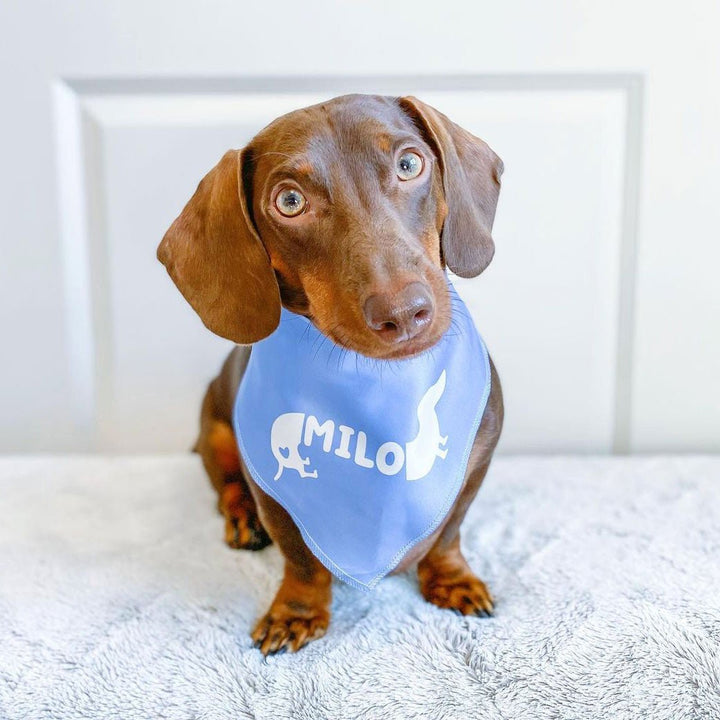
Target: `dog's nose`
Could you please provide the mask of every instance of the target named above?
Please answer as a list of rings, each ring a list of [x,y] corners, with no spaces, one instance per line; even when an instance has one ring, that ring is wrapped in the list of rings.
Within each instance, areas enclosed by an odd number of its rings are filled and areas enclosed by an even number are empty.
[[[397,292],[391,293],[387,292],[372,294],[364,304],[364,314],[367,325],[386,342],[396,343],[413,338],[422,332],[432,321],[434,310],[433,302],[428,287],[420,282],[411,282]]]

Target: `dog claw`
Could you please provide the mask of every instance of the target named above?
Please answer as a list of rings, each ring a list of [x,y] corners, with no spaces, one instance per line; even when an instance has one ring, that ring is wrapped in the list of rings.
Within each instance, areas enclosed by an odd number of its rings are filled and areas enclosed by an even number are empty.
[[[320,637],[325,634],[329,620],[329,613],[325,610],[306,616],[299,616],[288,613],[287,607],[281,606],[275,612],[271,611],[259,621],[251,636],[255,639],[254,647],[259,648],[261,653],[266,656],[281,654],[285,652],[295,652],[312,640]]]
[[[432,576],[425,582],[420,585],[424,598],[440,608],[452,610],[457,615],[484,617],[492,617],[493,602],[489,592],[484,584],[479,578],[468,572],[461,576],[451,575],[446,578],[442,576]]]
[[[484,609],[478,608],[474,610],[474,614],[479,617],[486,618],[488,618],[492,617],[492,613]]]

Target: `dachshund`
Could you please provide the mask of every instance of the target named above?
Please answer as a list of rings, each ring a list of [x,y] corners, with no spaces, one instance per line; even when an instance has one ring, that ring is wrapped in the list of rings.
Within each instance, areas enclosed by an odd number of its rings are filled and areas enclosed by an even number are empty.
[[[180,291],[210,331],[235,343],[218,376],[211,382],[202,402],[199,437],[195,447],[218,494],[218,506],[225,519],[225,540],[230,547],[258,550],[274,541],[284,556],[284,573],[276,596],[250,635],[264,655],[295,650],[326,633],[329,623],[333,574],[294,517],[271,490],[285,478],[260,484],[239,444],[233,417],[235,402],[254,353],[275,334],[284,317],[306,323],[332,346],[380,365],[394,362],[398,368],[428,355],[452,331],[454,309],[446,269],[463,278],[477,277],[489,264],[495,251],[491,234],[504,164],[488,145],[418,98],[353,94],[285,114],[268,125],[241,150],[229,150],[205,177],[164,237],[156,253]],[[420,591],[428,602],[463,615],[490,616],[494,604],[488,589],[469,566],[460,549],[460,525],[487,472],[503,423],[502,391],[495,367],[487,358],[488,393],[472,434],[452,504],[427,535],[411,545],[389,572],[402,572],[416,565]],[[462,377],[454,392],[463,394],[473,379]],[[255,421],[252,409],[237,421],[251,427]],[[297,482],[317,483],[309,466],[303,479]],[[269,372],[263,378],[269,393],[275,384]],[[436,387],[431,406],[446,386]]]

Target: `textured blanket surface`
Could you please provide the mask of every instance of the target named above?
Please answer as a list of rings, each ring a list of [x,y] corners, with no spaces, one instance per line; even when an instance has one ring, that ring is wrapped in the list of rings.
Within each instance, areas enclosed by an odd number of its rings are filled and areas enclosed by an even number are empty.
[[[274,546],[257,553],[230,550],[222,542],[222,524],[197,457],[14,459],[0,460],[0,718],[291,718],[295,719],[528,718],[650,718],[654,719],[720,718],[720,458],[497,458],[463,526],[463,545],[470,564],[492,589],[498,608],[493,619],[463,618],[424,603],[412,573],[385,579],[370,595],[336,583],[329,634],[299,652],[265,659],[250,645],[249,628],[271,600],[281,574],[281,557]]]

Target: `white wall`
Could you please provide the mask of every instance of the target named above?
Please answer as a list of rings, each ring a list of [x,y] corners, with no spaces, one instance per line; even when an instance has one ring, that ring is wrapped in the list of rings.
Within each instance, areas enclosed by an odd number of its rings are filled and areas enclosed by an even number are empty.
[[[0,451],[185,449],[191,443],[200,393],[228,346],[205,331],[153,259],[157,242],[200,178],[227,147],[242,145],[261,125],[284,110],[350,90],[419,94],[491,143],[507,165],[496,228],[497,257],[486,275],[461,287],[501,371],[509,409],[503,451],[717,451],[720,447],[720,284],[713,278],[720,260],[720,175],[720,54],[716,37],[720,8],[714,0],[700,0],[677,9],[648,2],[365,3],[261,3],[13,2],[0,5],[0,73],[4,101],[0,124],[0,203],[0,313],[4,330],[0,347]]]

